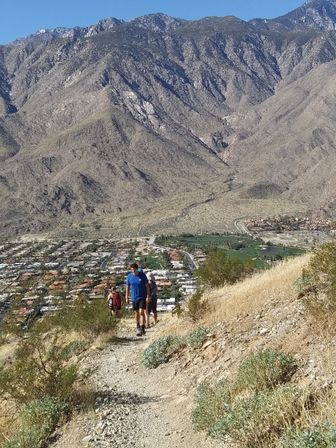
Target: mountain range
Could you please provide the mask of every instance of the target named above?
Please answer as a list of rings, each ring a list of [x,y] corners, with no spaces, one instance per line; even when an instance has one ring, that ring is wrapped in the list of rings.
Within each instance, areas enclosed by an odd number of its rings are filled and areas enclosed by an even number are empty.
[[[209,17],[194,21],[173,18],[162,14],[151,14],[128,22],[110,18],[84,28],[41,30],[32,35],[0,47],[0,234],[8,235],[95,226],[110,228],[112,233],[127,234],[152,232],[213,231],[231,229],[235,221],[245,216],[284,213],[322,213],[334,217],[336,185],[333,170],[336,166],[335,140],[336,0],[311,0],[284,16],[274,19],[255,19],[247,22],[235,17]]]

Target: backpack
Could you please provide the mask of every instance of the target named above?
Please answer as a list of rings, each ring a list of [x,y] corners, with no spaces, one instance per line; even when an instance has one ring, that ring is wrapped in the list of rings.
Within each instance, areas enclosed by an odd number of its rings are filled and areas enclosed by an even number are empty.
[[[113,309],[113,299],[111,296],[108,300],[108,307],[109,309]]]

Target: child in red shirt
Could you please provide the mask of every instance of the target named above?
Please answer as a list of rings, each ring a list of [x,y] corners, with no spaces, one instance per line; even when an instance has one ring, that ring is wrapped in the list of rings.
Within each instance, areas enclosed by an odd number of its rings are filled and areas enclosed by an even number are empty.
[[[116,318],[120,317],[120,312],[122,308],[122,299],[121,295],[117,290],[115,286],[109,291],[109,293],[107,297],[107,304],[110,311]]]

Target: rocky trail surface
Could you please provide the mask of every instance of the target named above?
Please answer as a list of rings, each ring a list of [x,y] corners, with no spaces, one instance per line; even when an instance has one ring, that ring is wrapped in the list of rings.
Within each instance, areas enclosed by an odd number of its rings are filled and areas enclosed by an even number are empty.
[[[89,365],[96,369],[92,377],[100,396],[96,399],[94,413],[76,418],[65,426],[59,439],[53,446],[54,448],[87,447],[101,448],[106,447],[121,448],[191,448],[195,447],[210,448],[219,447],[218,442],[208,439],[202,434],[192,432],[191,412],[194,398],[195,377],[178,375],[173,364],[167,364],[154,370],[147,370],[142,363],[142,352],[157,335],[155,328],[148,329],[145,337],[135,338],[133,328],[127,325],[120,330],[117,341],[101,351],[96,352],[88,358]]]

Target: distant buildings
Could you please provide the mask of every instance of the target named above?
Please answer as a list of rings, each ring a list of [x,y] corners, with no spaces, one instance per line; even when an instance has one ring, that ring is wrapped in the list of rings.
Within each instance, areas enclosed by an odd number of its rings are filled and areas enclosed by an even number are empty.
[[[156,276],[159,295],[159,309],[166,311],[175,306],[177,297],[183,297],[192,294],[196,291],[196,283],[188,269],[184,267],[184,254],[177,250],[157,246],[144,239],[140,239],[138,245],[133,241],[126,241],[118,242],[103,239],[94,241],[78,241],[8,242],[0,245],[0,321],[10,308],[21,322],[28,319],[36,313],[44,314],[50,312],[55,312],[59,307],[62,301],[74,301],[80,297],[84,297],[88,300],[105,297],[107,289],[116,284],[123,288],[123,283],[128,271],[128,265],[136,246],[137,257],[141,258],[149,253],[151,257],[162,256],[163,252],[168,255],[171,268],[153,271]],[[195,256],[201,259],[205,255],[201,252]]]
[[[332,221],[317,217],[306,217],[288,216],[283,216],[266,218],[250,218],[245,220],[245,224],[248,230],[253,233],[266,232],[270,231],[279,233],[298,230],[315,231],[330,231],[332,227]]]

